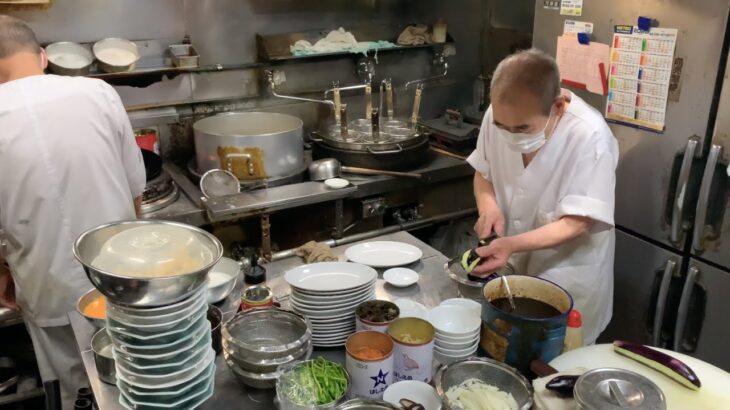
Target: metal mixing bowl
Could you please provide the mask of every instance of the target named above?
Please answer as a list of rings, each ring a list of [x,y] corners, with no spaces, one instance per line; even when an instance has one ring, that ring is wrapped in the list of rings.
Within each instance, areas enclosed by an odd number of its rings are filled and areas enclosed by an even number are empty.
[[[94,60],[94,58],[88,48],[73,42],[56,42],[44,47],[48,58],[48,67],[52,72],[60,75],[79,76],[87,75]],[[86,63],[82,66],[69,66],[68,57],[74,57]]]
[[[104,382],[112,385],[116,383],[116,373],[115,360],[111,354],[112,348],[112,341],[105,328],[102,328],[94,334],[91,340],[91,347],[99,379]]]
[[[76,308],[77,312],[89,321],[95,328],[100,329],[105,326],[105,318],[96,318],[85,314],[84,310],[87,305],[95,299],[100,296],[104,296],[99,290],[94,288],[88,291],[81,296],[78,300],[76,304]]]
[[[474,378],[482,381],[512,395],[516,401],[520,410],[529,410],[533,404],[533,388],[529,381],[513,367],[490,359],[480,358],[472,358],[444,366],[438,370],[434,378],[437,391],[445,404],[444,408],[448,410],[459,410],[460,406],[455,406],[446,398],[446,393],[452,386],[456,386],[468,379]]]
[[[142,307],[162,306],[180,301],[191,295],[205,283],[208,271],[216,264],[223,254],[223,248],[219,240],[204,230],[184,224],[166,221],[144,220],[116,222],[96,227],[89,230],[80,235],[73,245],[74,256],[82,264],[87,275],[95,287],[111,301],[124,305]],[[91,264],[107,241],[115,235],[123,231],[145,225],[154,225],[156,224],[173,225],[193,232],[204,246],[208,247],[213,255],[212,261],[196,271],[165,277],[145,278],[124,276],[96,269]]]
[[[292,312],[272,308],[251,311],[239,314],[223,325],[223,338],[226,343],[234,346],[237,351],[243,354],[247,361],[271,360],[292,354],[297,351],[312,338],[311,327],[305,318]]]

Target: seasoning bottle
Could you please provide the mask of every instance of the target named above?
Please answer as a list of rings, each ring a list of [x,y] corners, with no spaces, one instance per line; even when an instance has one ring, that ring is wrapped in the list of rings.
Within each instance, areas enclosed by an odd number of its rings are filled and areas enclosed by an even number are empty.
[[[579,348],[583,346],[582,321],[581,313],[578,310],[574,309],[569,312],[563,350],[565,352]]]

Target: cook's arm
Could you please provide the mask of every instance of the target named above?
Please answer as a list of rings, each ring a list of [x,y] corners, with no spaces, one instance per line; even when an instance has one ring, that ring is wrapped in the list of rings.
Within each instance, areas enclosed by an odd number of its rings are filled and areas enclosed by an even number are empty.
[[[12,275],[3,257],[0,254],[0,306],[9,308],[14,310],[18,309],[15,299],[15,295]]]
[[[488,245],[477,249],[476,253],[484,259],[474,270],[474,274],[483,275],[497,271],[506,265],[509,258],[513,253],[532,251],[554,247],[586,233],[590,230],[593,220],[587,217],[567,215],[556,221],[545,225],[541,227],[515,236],[498,238],[493,241]]]
[[[531,251],[543,249],[552,248],[586,233],[590,230],[593,222],[590,218],[578,216],[565,216],[560,219],[536,229],[515,236],[502,238],[507,241],[513,253]]]
[[[477,234],[481,238],[485,238],[494,232],[504,236],[505,231],[504,227],[505,223],[504,217],[497,203],[493,184],[488,180],[479,172],[475,172],[474,181],[474,191],[479,217],[474,228]]]

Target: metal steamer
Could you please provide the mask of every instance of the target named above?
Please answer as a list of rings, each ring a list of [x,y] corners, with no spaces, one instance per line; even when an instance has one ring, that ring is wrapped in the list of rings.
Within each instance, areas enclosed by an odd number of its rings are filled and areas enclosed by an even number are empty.
[[[377,106],[374,106],[373,96],[372,71],[366,73],[363,84],[341,87],[335,82],[332,87],[324,92],[324,100],[319,100],[279,94],[276,90],[277,80],[277,73],[267,71],[267,77],[272,93],[275,97],[326,104],[334,111],[334,122],[310,134],[310,139],[313,143],[313,155],[314,159],[325,158],[335,158],[347,166],[388,170],[405,170],[417,168],[429,160],[429,146],[428,135],[422,132],[418,125],[421,100],[425,82],[446,76],[448,66],[445,60],[440,63],[443,69],[442,74],[409,82],[404,86],[406,91],[410,88],[415,89],[412,110],[408,118],[396,117],[394,98],[394,87],[390,79],[385,79],[380,82]],[[341,92],[362,90],[365,101],[364,118],[348,119],[353,113],[342,100]]]

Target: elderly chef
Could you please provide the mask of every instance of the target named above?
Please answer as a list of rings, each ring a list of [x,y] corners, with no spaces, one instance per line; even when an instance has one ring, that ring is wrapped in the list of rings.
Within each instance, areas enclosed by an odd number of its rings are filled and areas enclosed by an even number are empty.
[[[577,96],[560,88],[560,75],[555,61],[543,52],[533,49],[510,55],[497,66],[491,81],[491,105],[484,118],[476,149],[467,160],[475,168],[474,187],[479,216],[475,229],[480,238],[484,238],[495,232],[501,237],[476,251],[483,258],[475,273],[484,274],[497,270],[510,262],[518,273],[537,276],[559,284],[573,296],[575,307],[583,314],[583,333],[586,344],[593,343],[611,320],[613,291],[615,169],[618,157],[617,143],[601,114]]]
[[[43,381],[59,380],[65,409],[71,408],[77,388],[88,385],[66,312],[74,310],[77,298],[92,287],[72,253],[72,243],[83,231],[98,225],[121,219],[133,219],[145,185],[145,169],[129,121],[119,97],[112,87],[99,80],[43,75],[47,59],[30,28],[18,19],[0,15],[0,234],[0,305],[16,308],[13,281],[17,295],[17,303],[32,339]]]

